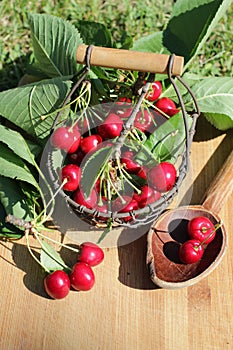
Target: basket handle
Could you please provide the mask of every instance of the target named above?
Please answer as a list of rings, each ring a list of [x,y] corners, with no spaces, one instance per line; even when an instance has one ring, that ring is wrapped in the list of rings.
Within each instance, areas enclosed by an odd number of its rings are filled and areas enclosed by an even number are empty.
[[[164,74],[168,73],[167,69],[170,55],[165,54],[142,52],[137,51],[120,49],[92,46],[90,61],[90,65],[96,66],[100,66],[108,68],[114,68],[126,70],[131,70],[135,71],[157,73]],[[172,75],[181,75],[182,73],[184,62],[184,58],[181,56],[174,56],[172,71]],[[86,63],[86,54],[88,46],[83,44],[78,46],[76,53],[76,59],[77,63],[84,64]]]

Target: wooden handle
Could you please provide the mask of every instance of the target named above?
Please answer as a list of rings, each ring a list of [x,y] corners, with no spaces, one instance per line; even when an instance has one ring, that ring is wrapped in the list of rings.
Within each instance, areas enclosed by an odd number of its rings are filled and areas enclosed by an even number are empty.
[[[167,68],[170,55],[154,53],[140,52],[131,50],[127,50],[94,46],[91,53],[90,64],[94,66],[100,66],[108,68],[115,68],[119,69],[136,71],[156,73],[167,74]],[[181,75],[183,67],[184,62],[184,58],[181,56],[174,56],[174,60],[172,70],[172,75]],[[81,45],[77,47],[76,57],[76,61],[81,64],[85,64],[86,56],[87,45]]]
[[[225,203],[232,192],[233,188],[233,149],[231,153],[228,157],[223,166],[211,184],[204,197],[203,201],[203,205],[206,209],[211,211],[217,214],[219,213],[224,203]]]

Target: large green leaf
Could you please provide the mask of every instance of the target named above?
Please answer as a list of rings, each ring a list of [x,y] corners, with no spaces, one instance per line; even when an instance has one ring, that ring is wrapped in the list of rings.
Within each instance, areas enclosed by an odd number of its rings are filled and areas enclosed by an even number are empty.
[[[18,182],[12,179],[2,176],[0,176],[0,200],[4,207],[6,212],[6,214],[10,214],[20,219],[28,220],[32,219],[31,211],[27,201],[26,197],[22,191]]]
[[[32,135],[38,139],[42,140],[46,138],[50,132],[54,117],[65,98],[69,92],[71,87],[71,81],[64,78],[56,78],[52,79],[43,80],[39,82],[4,91],[0,93],[0,114],[13,123],[21,128],[29,134]],[[40,117],[45,116],[50,113],[51,115],[44,118]]]
[[[0,175],[14,179],[16,179],[24,181],[29,183],[35,187],[38,188],[38,184],[36,180],[32,174],[29,169],[18,155],[17,155],[4,144],[0,144]]]
[[[34,165],[34,157],[29,148],[28,145],[22,135],[18,132],[6,127],[2,125],[0,125],[0,141],[1,141],[6,144],[10,149],[20,157],[28,162],[33,165]]]
[[[221,130],[225,130],[233,127],[233,78],[229,77],[208,77],[210,78],[205,78],[193,85],[192,90],[197,100],[200,110],[215,127]]]
[[[65,76],[74,75],[78,69],[76,62],[76,51],[78,46],[83,43],[78,31],[72,24],[60,18],[46,14],[30,14],[28,18],[31,31],[32,42],[37,65],[48,77]]]
[[[194,0],[190,1],[184,0],[179,0],[174,4],[170,19],[164,32],[163,41],[164,46],[171,52],[185,57],[185,64],[197,53],[204,44],[218,22],[232,2],[232,0]]]

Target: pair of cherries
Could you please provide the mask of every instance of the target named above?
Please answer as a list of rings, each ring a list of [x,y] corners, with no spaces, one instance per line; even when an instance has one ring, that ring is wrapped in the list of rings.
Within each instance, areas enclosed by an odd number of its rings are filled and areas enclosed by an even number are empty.
[[[203,216],[199,216],[192,219],[188,222],[187,231],[190,239],[186,241],[180,246],[179,251],[179,255],[180,261],[186,264],[190,264],[198,262],[202,257],[204,253],[206,246],[214,240],[216,233],[217,228],[207,217]]]

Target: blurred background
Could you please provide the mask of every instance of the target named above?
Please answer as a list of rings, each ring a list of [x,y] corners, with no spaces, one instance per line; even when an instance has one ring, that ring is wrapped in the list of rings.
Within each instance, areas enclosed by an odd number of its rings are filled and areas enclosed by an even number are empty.
[[[116,45],[120,47],[122,42],[139,39],[141,37],[164,29],[171,13],[175,1],[161,0],[140,0],[134,1],[122,0],[120,4],[118,1],[84,0],[77,1],[71,0],[52,1],[42,0],[33,1],[23,0],[1,0],[0,5],[1,14],[0,21],[0,91],[12,88],[17,86],[18,82],[25,72],[26,65],[30,61],[31,45],[27,20],[27,13],[45,13],[50,14],[67,19],[75,24],[78,20],[85,20],[96,21],[104,24],[108,29],[112,35]],[[226,14],[217,25],[216,29],[198,55],[193,61],[189,70],[195,73],[205,76],[233,76],[233,53],[232,49],[233,35],[233,2]]]

